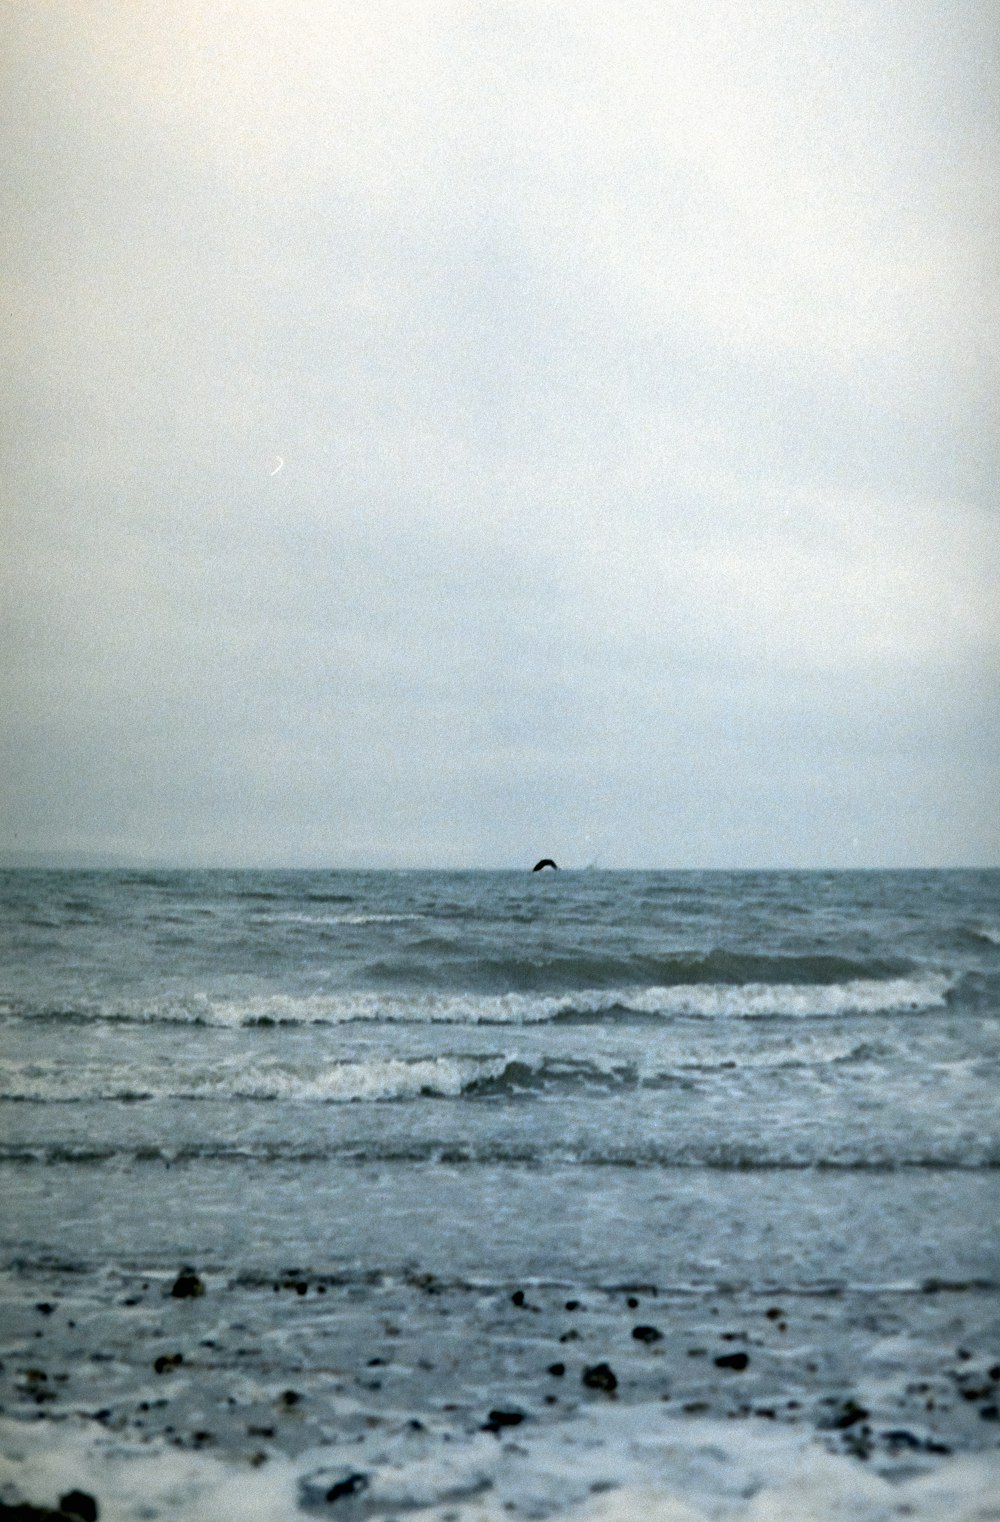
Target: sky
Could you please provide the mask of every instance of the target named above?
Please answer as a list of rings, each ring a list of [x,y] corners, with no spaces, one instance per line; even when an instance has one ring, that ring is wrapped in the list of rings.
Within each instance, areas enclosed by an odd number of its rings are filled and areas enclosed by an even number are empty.
[[[1000,14],[991,0],[629,0],[7,0],[0,82],[3,171],[0,688],[0,851],[91,852],[191,865],[522,867],[547,854],[568,866],[711,868],[1000,865],[1000,538],[997,507],[1000,322]]]

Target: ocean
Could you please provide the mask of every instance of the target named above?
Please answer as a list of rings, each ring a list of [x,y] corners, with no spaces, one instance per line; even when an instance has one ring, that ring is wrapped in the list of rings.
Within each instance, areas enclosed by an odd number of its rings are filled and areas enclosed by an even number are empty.
[[[708,1519],[1000,1518],[1000,1125],[1000,872],[586,872],[7,871],[0,877],[0,1504],[55,1507],[64,1491],[86,1491],[108,1519],[332,1518],[469,1522],[503,1518]]]

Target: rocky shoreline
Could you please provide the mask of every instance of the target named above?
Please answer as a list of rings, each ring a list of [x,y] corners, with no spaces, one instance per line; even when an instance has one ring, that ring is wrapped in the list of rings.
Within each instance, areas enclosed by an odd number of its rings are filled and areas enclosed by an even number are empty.
[[[651,1285],[489,1284],[420,1272],[226,1271],[218,1265],[159,1267],[25,1264],[5,1277],[0,1355],[0,1417],[57,1430],[65,1424],[148,1448],[217,1456],[247,1472],[319,1452],[329,1459],[298,1480],[298,1502],[308,1508],[379,1517],[378,1473],[441,1470],[441,1488],[421,1480],[407,1506],[442,1504],[455,1477],[453,1455],[491,1441],[530,1453],[533,1445],[634,1406],[675,1419],[671,1430],[720,1422],[792,1432],[899,1483],[928,1472],[951,1455],[997,1454],[1000,1369],[995,1290],[986,1284],[927,1283],[863,1292],[830,1285],[780,1296],[719,1287],[714,1294]],[[0,1487],[1,1517],[22,1522],[75,1515],[66,1496],[22,1495]]]

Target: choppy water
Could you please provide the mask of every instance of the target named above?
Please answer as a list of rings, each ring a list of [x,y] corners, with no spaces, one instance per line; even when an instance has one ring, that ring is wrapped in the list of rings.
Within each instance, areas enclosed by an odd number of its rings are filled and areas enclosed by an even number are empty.
[[[595,1447],[583,1431],[596,1400],[580,1379],[589,1359],[616,1367],[615,1412],[658,1402],[689,1441],[698,1421],[782,1422],[839,1451],[867,1427],[871,1461],[896,1483],[948,1450],[995,1451],[1000,1216],[1000,873],[0,873],[0,1263],[6,1276],[3,1407],[246,1461],[247,1427],[273,1428],[255,1447],[275,1466],[315,1452],[339,1463],[347,1391],[379,1431],[446,1428],[451,1453],[489,1454],[505,1445],[479,1430],[488,1409],[507,1403],[524,1417],[505,1482],[487,1464],[475,1504],[546,1516],[580,1503],[605,1481],[544,1489],[554,1443]],[[390,1446],[336,1502],[359,1516],[423,1506],[435,1518],[450,1502],[441,1457]],[[663,1486],[655,1461],[628,1467],[635,1435],[598,1443],[607,1484]],[[151,1379],[149,1368],[185,1326],[186,1370],[200,1344],[202,1373]],[[87,1361],[41,1402],[24,1360]],[[196,1306],[161,1296],[182,1262],[198,1266],[211,1290]],[[250,1420],[293,1382],[304,1399],[291,1418]],[[683,1493],[703,1508],[726,1501],[727,1469]],[[870,1419],[839,1428],[828,1419],[838,1400],[864,1396]],[[317,1503],[315,1456],[288,1481],[299,1504]],[[754,1348],[742,1371],[714,1364],[732,1344]],[[647,1345],[630,1331],[640,1315],[663,1332]]]

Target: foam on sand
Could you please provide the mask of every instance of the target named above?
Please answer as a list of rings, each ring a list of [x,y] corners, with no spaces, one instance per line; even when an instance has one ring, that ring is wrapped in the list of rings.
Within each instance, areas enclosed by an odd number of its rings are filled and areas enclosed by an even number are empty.
[[[983,1522],[1000,1516],[1000,1460],[994,1453],[950,1458],[891,1480],[858,1460],[829,1452],[805,1430],[670,1418],[660,1405],[586,1410],[559,1423],[523,1425],[509,1442],[480,1431],[445,1446],[428,1433],[423,1454],[408,1452],[402,1438],[377,1438],[375,1451],[340,1453],[336,1444],[308,1450],[293,1460],[278,1454],[222,1458],[132,1439],[75,1423],[19,1423],[0,1419],[0,1497],[7,1502],[20,1499],[53,1506],[66,1489],[81,1488],[98,1498],[102,1522],[136,1522],[168,1517],[174,1522],[281,1522],[321,1503],[339,1476],[353,1470],[371,1519],[415,1510],[428,1522],[506,1522],[518,1515],[560,1518],[562,1522],[885,1522],[902,1515],[916,1522]]]

